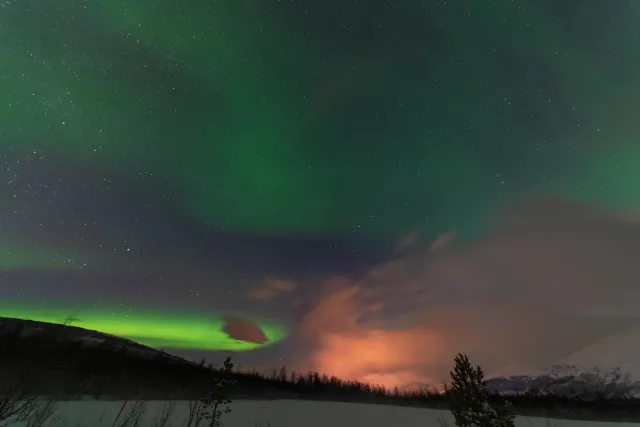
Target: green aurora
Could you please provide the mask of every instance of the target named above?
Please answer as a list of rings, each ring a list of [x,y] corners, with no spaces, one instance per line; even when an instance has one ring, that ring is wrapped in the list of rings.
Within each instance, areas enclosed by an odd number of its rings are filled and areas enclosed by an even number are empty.
[[[392,11],[404,24],[400,27],[354,25],[365,12],[370,23],[391,19],[383,1],[364,8],[359,2],[344,2],[339,21],[353,25],[338,35],[326,29],[335,25],[321,5],[306,4],[305,11],[284,3],[251,1],[179,3],[133,0],[86,4],[80,1],[44,2],[36,9],[19,0],[0,8],[0,61],[3,66],[1,106],[3,143],[63,153],[93,167],[113,166],[130,177],[149,176],[185,219],[237,232],[276,236],[343,236],[388,242],[413,227],[427,227],[432,238],[455,227],[460,236],[475,236],[484,229],[485,218],[497,206],[531,194],[548,193],[583,198],[625,209],[640,203],[634,183],[638,181],[637,125],[625,111],[636,111],[640,60],[633,47],[638,27],[628,6],[591,2],[577,11],[552,1],[501,1],[481,6],[475,2],[407,2]]]
[[[264,344],[255,343],[233,339],[223,330],[224,322],[221,316],[189,312],[152,310],[137,307],[134,311],[119,308],[80,308],[76,306],[61,304],[55,306],[48,304],[44,305],[4,304],[0,306],[0,314],[5,317],[54,323],[61,323],[69,314],[75,319],[71,325],[122,337],[155,348],[246,351],[277,343],[288,336],[289,332],[287,327],[272,321],[253,320],[264,333],[268,341]]]

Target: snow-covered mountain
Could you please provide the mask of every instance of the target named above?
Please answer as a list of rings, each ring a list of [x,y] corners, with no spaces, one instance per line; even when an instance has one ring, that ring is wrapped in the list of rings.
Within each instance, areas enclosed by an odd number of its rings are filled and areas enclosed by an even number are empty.
[[[561,395],[578,393],[584,396],[597,395],[620,396],[624,394],[631,396],[640,397],[640,381],[635,380],[633,375],[627,375],[626,367],[632,367],[636,365],[621,363],[618,358],[612,358],[611,364],[599,363],[588,363],[592,360],[597,361],[602,350],[610,341],[605,340],[597,346],[588,346],[582,351],[563,359],[558,363],[546,369],[538,366],[510,365],[493,372],[486,376],[488,392],[510,395],[541,392]],[[418,389],[425,390],[434,388],[426,384],[411,382],[400,389],[407,390]]]
[[[640,397],[640,327],[636,326],[616,333],[596,341],[560,359],[550,367],[510,365],[488,375],[488,386],[491,391],[505,393],[518,393],[537,390],[557,393],[574,392],[613,394],[623,392]]]
[[[546,374],[547,369],[543,366],[525,365],[512,364],[503,367],[486,375],[487,378],[501,378],[518,377],[525,376],[534,377]]]
[[[632,381],[640,381],[640,327],[635,327],[627,330],[610,335],[587,346],[571,354],[559,361],[560,365],[574,365],[578,367],[582,370],[597,367],[603,371],[610,371],[614,369],[619,369],[622,373],[628,375]]]

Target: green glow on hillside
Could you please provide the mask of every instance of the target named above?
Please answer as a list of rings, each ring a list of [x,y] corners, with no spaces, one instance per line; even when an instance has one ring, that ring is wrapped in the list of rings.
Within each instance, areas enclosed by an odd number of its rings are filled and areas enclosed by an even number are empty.
[[[247,351],[276,343],[287,337],[289,330],[284,324],[248,317],[242,317],[254,322],[264,333],[268,341],[263,344],[233,339],[223,330],[224,322],[222,316],[214,314],[175,312],[137,308],[130,309],[103,307],[84,307],[41,304],[37,305],[11,304],[3,303],[0,307],[0,316],[53,323],[61,323],[69,314],[75,318],[71,325],[118,336],[155,348]]]

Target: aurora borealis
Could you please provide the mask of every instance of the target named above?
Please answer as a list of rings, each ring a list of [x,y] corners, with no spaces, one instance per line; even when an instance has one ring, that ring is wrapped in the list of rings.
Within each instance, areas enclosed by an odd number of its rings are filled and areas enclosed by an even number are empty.
[[[78,315],[72,314],[79,304],[60,304],[56,306],[41,305],[37,306],[24,306],[8,304],[1,307],[3,316],[55,323],[61,323],[70,315],[70,325],[103,332],[133,340],[142,344],[157,348],[217,350],[232,350],[239,351],[257,348],[263,343],[235,338],[225,332],[225,319],[191,312],[181,312],[175,313],[140,309],[132,310],[124,310],[118,307],[83,308]],[[268,343],[276,343],[285,337],[289,331],[279,325],[256,322],[265,333]],[[63,317],[58,313],[69,313]]]
[[[411,365],[441,365],[445,353],[417,359],[407,343],[421,339],[447,349],[459,348],[467,314],[497,304],[504,317],[536,310],[530,306],[512,311],[477,289],[507,287],[514,302],[521,299],[540,269],[548,273],[536,286],[571,287],[576,281],[606,283],[612,299],[607,309],[590,305],[561,315],[563,325],[580,324],[572,315],[615,310],[614,288],[635,282],[637,273],[632,264],[640,179],[640,4],[631,0],[571,2],[567,0],[432,1],[200,0],[181,2],[141,0],[88,1],[0,0],[0,223],[1,313],[31,313],[10,308],[17,305],[65,307],[95,325],[125,335],[142,328],[149,344],[182,336],[181,350],[229,350],[226,332],[202,342],[200,326],[222,328],[224,316],[232,316],[240,329],[258,327],[273,345],[238,355],[242,363],[266,366],[283,362],[379,379],[419,376]],[[404,349],[408,359],[390,374],[387,361],[394,358],[387,346]],[[548,363],[576,350],[596,335],[573,344],[562,355],[532,357],[527,363]],[[616,317],[591,330],[604,336],[624,322]],[[441,322],[456,306],[466,315],[448,325]],[[551,319],[561,303],[545,301],[543,312]],[[636,298],[633,290],[620,290],[620,307]],[[552,260],[534,255],[553,252],[545,247],[566,249]],[[521,364],[526,357],[517,352],[502,364]],[[584,236],[594,230],[586,218],[597,222],[598,238]],[[598,294],[597,285],[590,291],[575,291],[585,298]],[[235,350],[262,346],[248,341]],[[616,260],[604,261],[612,253],[625,253]],[[336,360],[339,347],[349,360]],[[590,274],[583,277],[579,267],[587,265]],[[587,240],[595,252],[583,252]]]

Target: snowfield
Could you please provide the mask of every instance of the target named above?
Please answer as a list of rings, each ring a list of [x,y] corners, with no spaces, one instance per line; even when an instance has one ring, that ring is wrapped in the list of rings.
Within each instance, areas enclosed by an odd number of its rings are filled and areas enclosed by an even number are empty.
[[[441,427],[443,418],[451,427],[455,426],[450,412],[437,410],[351,403],[317,402],[293,400],[276,400],[274,401],[236,401],[231,404],[232,412],[224,416],[222,420],[225,427]],[[58,417],[49,427],[111,427],[125,401],[104,401],[82,400],[80,401],[60,402],[58,408]],[[623,427],[640,426],[640,423],[624,423],[558,420],[518,417],[516,421],[516,427]],[[149,401],[147,407],[147,411],[139,427],[154,427],[154,420],[167,402],[159,401]],[[171,427],[183,427],[186,423],[188,412],[188,403],[184,401],[177,401],[175,411],[169,421]],[[128,402],[115,426],[119,426],[134,402]],[[15,423],[11,426],[24,427],[27,423]]]

